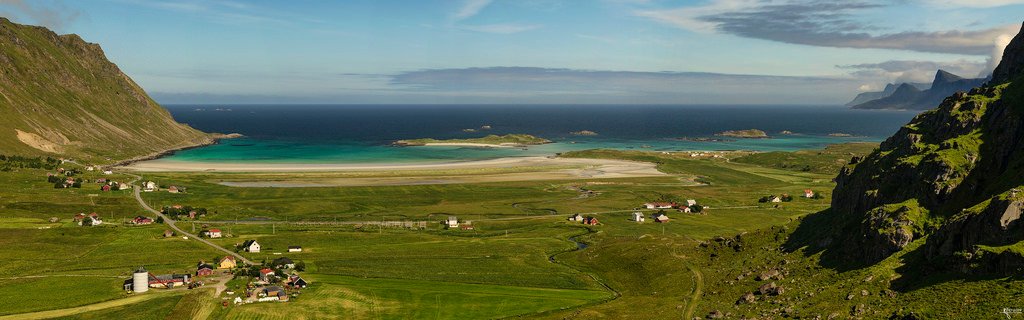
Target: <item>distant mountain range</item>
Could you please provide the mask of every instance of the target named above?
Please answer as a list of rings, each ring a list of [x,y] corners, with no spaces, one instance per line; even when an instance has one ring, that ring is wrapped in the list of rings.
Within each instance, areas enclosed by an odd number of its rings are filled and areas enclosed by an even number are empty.
[[[931,84],[917,83],[888,84],[883,91],[861,93],[846,105],[854,109],[890,109],[913,110],[924,110],[933,108],[939,105],[945,98],[958,91],[967,91],[983,84],[988,80],[984,78],[977,78],[971,79],[958,76],[943,70],[938,70]]]

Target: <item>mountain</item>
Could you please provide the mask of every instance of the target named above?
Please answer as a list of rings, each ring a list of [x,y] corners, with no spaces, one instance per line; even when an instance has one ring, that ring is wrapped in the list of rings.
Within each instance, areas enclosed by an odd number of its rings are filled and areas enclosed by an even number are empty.
[[[887,97],[893,94],[897,87],[903,84],[909,84],[921,90],[926,90],[930,87],[931,83],[902,83],[898,84],[890,83],[881,91],[873,92],[864,92],[859,94],[844,106],[851,107],[871,101]]]
[[[12,154],[68,157],[101,163],[107,163],[157,154],[169,150],[212,143],[212,136],[176,122],[166,110],[160,106],[114,64],[107,60],[101,48],[73,34],[59,35],[43,27],[20,25],[0,16],[0,154]]]
[[[862,159],[854,159],[837,175],[831,209],[813,218],[829,222],[817,224],[821,231],[815,239],[818,246],[826,247],[836,259],[851,263],[872,264],[904,250],[912,252],[902,256],[917,270],[978,274],[1020,274],[1024,269],[1024,221],[1021,217],[1024,204],[1024,77],[1024,34],[1018,34],[1008,47],[994,77],[985,86],[954,94],[944,99],[938,107],[920,114],[881,144],[879,149]],[[963,79],[940,72],[935,79],[955,88]]]
[[[986,79],[981,78],[977,79],[966,79],[942,70],[938,70],[929,88],[912,94],[905,91],[903,95],[892,94],[885,97],[853,105],[852,108],[857,109],[900,109],[923,110],[932,108],[942,102],[944,98],[956,92],[969,90],[984,83]]]

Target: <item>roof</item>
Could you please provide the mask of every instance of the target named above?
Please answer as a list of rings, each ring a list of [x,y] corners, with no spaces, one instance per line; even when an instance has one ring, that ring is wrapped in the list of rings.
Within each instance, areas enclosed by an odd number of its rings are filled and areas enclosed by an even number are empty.
[[[245,240],[247,241],[243,242],[243,246],[247,246],[246,247],[253,245],[251,244],[259,244],[255,241],[257,240]]]
[[[201,270],[202,269],[214,269],[214,267],[208,264],[202,263],[200,263],[197,267],[197,269]]]
[[[219,229],[209,229],[208,232],[216,232],[218,233],[222,231]]]
[[[221,258],[221,262],[226,261],[224,260],[229,260],[233,262],[236,259],[232,256],[225,256],[222,260]]]
[[[300,249],[303,247],[299,246],[288,246],[289,249]]]
[[[264,268],[260,270],[260,273],[263,274],[273,273],[274,271],[272,269],[268,268]]]
[[[649,204],[659,206],[666,206],[666,205],[670,206],[675,204],[676,203],[664,202],[649,202],[645,204]]]

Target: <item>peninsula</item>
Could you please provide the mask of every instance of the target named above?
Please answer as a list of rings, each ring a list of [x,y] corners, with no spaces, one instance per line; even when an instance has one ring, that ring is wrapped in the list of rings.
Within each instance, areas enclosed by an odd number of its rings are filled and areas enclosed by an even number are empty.
[[[489,135],[479,138],[457,139],[439,139],[427,138],[395,141],[392,145],[401,146],[458,146],[481,147],[518,147],[530,145],[537,145],[550,143],[553,141],[526,134],[508,134],[506,135]]]

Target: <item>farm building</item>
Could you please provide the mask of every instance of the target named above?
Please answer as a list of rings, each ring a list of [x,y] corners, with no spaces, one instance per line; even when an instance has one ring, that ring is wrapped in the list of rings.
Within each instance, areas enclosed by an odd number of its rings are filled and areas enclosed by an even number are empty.
[[[205,232],[205,233],[208,238],[220,238],[222,237],[222,233],[220,229],[210,229]]]
[[[140,225],[146,225],[151,224],[155,221],[153,219],[143,216],[137,216],[131,221],[135,224]]]
[[[304,249],[300,246],[289,246],[288,248],[288,252],[302,252],[303,250]]]
[[[221,269],[232,269],[236,267],[237,265],[233,256],[226,256],[220,260],[218,264],[218,268]]]
[[[578,214],[574,214],[568,218],[568,221],[581,222],[582,222],[584,218],[582,215]]]
[[[597,225],[600,223],[596,217],[586,217],[583,222],[584,224],[589,225]]]
[[[659,213],[655,215],[654,214],[653,219],[656,221],[654,222],[662,223],[666,223],[669,221],[669,217],[665,214],[663,213]]]
[[[101,187],[101,191],[111,191],[112,187],[109,185],[102,185]]]
[[[153,288],[169,288],[181,286],[186,285],[191,282],[191,278],[189,274],[169,274],[165,275],[150,276],[149,286]]]
[[[645,220],[643,213],[639,212],[633,212],[633,221],[638,222],[644,222]]]
[[[271,264],[271,266],[276,267],[290,269],[295,267],[295,263],[289,258],[285,257],[279,257],[281,258],[274,259]]]
[[[167,189],[168,192],[171,193],[179,193],[179,190],[177,186],[169,186]]]
[[[469,224],[464,224],[459,227],[462,230],[473,230],[475,229],[473,225]]]
[[[155,191],[158,187],[156,183],[152,181],[148,181],[143,184],[145,193],[146,192],[150,192]]]
[[[649,202],[644,204],[645,209],[669,209],[677,206],[677,204],[672,202]]]
[[[255,240],[246,240],[242,245],[243,250],[247,252],[255,253],[259,253],[260,251],[260,244]]]
[[[687,201],[686,199],[687,206],[693,206],[697,204],[697,201],[692,199],[688,199]]]
[[[287,284],[287,285],[293,288],[305,288],[308,284],[306,281],[297,275],[293,275],[289,277]]]
[[[165,230],[163,234],[163,237],[168,238],[172,237],[176,234],[171,230]]]
[[[211,265],[204,262],[200,262],[197,266],[196,276],[199,277],[213,275],[214,271],[214,267]]]
[[[813,190],[807,189],[803,191],[805,192],[804,196],[806,198],[814,198],[815,194],[815,193]]]
[[[456,228],[460,225],[459,224],[457,217],[453,216],[449,216],[444,222],[446,228]]]
[[[686,206],[682,207],[681,207],[677,210],[680,212],[687,213],[691,213],[692,211],[692,209],[690,207]]]
[[[770,201],[770,202],[775,203],[779,203],[783,202],[781,197],[777,196],[773,196]]]

